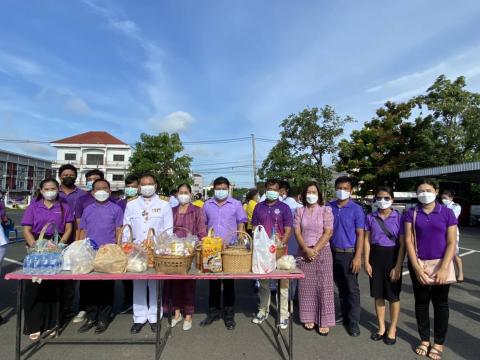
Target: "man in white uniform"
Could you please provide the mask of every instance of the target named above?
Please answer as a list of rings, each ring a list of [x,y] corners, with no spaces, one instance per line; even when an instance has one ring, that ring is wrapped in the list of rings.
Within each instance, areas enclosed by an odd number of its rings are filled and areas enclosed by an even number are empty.
[[[146,239],[149,229],[152,227],[157,235],[168,229],[172,233],[173,221],[172,211],[168,202],[161,199],[156,194],[157,186],[155,178],[150,175],[145,175],[140,178],[139,185],[140,197],[127,203],[124,218],[124,224],[132,225],[134,242],[140,244]],[[135,280],[133,283],[133,317],[134,323],[130,331],[133,335],[139,333],[148,321],[153,332],[156,332],[157,320],[157,281],[153,280]],[[147,288],[149,297],[147,297]]]

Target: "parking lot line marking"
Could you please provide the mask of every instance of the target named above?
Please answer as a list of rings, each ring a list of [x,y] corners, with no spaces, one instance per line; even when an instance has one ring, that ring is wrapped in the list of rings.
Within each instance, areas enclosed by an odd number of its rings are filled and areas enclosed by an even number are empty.
[[[4,260],[9,262],[12,263],[19,265],[22,265],[23,267],[23,262],[22,262],[12,259],[5,257]]]
[[[465,250],[476,252],[480,252],[480,250],[471,249],[462,247],[459,247],[460,249]]]

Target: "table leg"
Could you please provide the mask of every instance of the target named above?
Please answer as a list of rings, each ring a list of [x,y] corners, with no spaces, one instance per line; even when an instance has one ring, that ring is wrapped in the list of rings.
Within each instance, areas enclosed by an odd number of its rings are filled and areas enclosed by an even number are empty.
[[[293,360],[293,300],[290,300],[289,303],[289,350],[289,360]]]
[[[160,317],[162,302],[162,294],[161,283],[158,279],[157,282],[157,317],[156,336],[155,355],[155,359],[157,360],[160,358],[161,350],[161,315]]]
[[[60,328],[60,323],[62,316],[61,297],[62,283],[58,281],[57,280],[57,285],[56,289],[57,295],[56,308],[55,310],[57,315],[55,329],[56,329],[55,338],[59,336]]]
[[[20,360],[21,356],[21,349],[22,327],[22,310],[23,301],[22,303],[23,293],[23,282],[22,280],[18,280],[17,285],[17,301],[16,305],[17,309],[16,330],[16,349],[15,358],[16,360]]]
[[[276,301],[277,310],[276,325],[278,333],[280,333],[280,323],[281,305],[280,286],[280,280],[279,278],[277,282]]]

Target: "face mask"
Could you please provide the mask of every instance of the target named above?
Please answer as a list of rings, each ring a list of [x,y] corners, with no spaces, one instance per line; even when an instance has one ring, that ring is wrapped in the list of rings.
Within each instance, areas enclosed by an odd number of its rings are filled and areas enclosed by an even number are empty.
[[[177,197],[178,200],[180,204],[185,204],[190,203],[191,199],[191,196],[187,194],[179,194]]]
[[[93,181],[87,181],[86,183],[86,187],[88,191],[92,191],[93,189]]]
[[[136,196],[138,192],[138,188],[134,187],[126,187],[124,190],[125,195],[128,197],[132,197]]]
[[[435,201],[436,197],[436,195],[435,193],[427,192],[422,192],[417,195],[418,200],[421,202],[421,203],[426,205],[431,203]]]
[[[318,202],[318,195],[314,194],[307,194],[306,197],[307,202],[312,205]]]
[[[214,193],[215,198],[219,200],[225,200],[229,195],[229,194],[228,190],[215,190]]]
[[[54,190],[50,190],[42,193],[43,197],[47,200],[51,201],[56,199],[58,192]]]
[[[287,197],[287,195],[283,195],[278,197],[281,199],[279,200],[284,201]]]
[[[142,196],[146,197],[150,197],[154,195],[156,190],[156,189],[155,185],[145,185],[140,187],[140,191],[142,195]]]
[[[266,192],[266,198],[270,201],[274,201],[278,199],[279,197],[279,193],[278,191],[268,190]]]
[[[447,206],[451,204],[452,202],[451,200],[447,199],[442,199],[442,203]]]
[[[62,185],[67,186],[65,187],[70,187],[74,185],[76,180],[76,178],[74,177],[65,177],[61,179]]]
[[[392,206],[392,202],[391,200],[389,201],[385,200],[381,199],[383,200],[377,200],[376,203],[377,207],[381,209],[387,209],[391,207]]]
[[[348,199],[350,196],[351,195],[349,191],[341,190],[336,190],[336,195],[337,199],[342,200]]]
[[[110,195],[107,191],[101,190],[97,191],[94,194],[95,199],[100,202],[104,202],[104,201],[108,200],[108,199]]]

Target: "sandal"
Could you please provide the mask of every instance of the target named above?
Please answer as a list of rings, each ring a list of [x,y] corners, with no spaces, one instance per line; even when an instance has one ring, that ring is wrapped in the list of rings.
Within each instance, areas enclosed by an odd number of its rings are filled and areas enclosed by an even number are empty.
[[[421,344],[416,347],[415,352],[418,356],[424,357],[428,355],[430,346],[430,344],[421,343]]]
[[[435,348],[437,347],[432,346],[428,354],[428,358],[434,360],[441,360],[442,358],[443,349]]]
[[[328,336],[330,331],[329,328],[320,328],[319,326],[318,331],[319,335],[324,336]]]
[[[304,326],[305,329],[309,331],[312,331],[314,329],[315,325],[314,323],[305,323]]]
[[[33,333],[29,335],[29,339],[32,341],[36,341],[40,338],[41,332],[35,332],[37,333]]]

